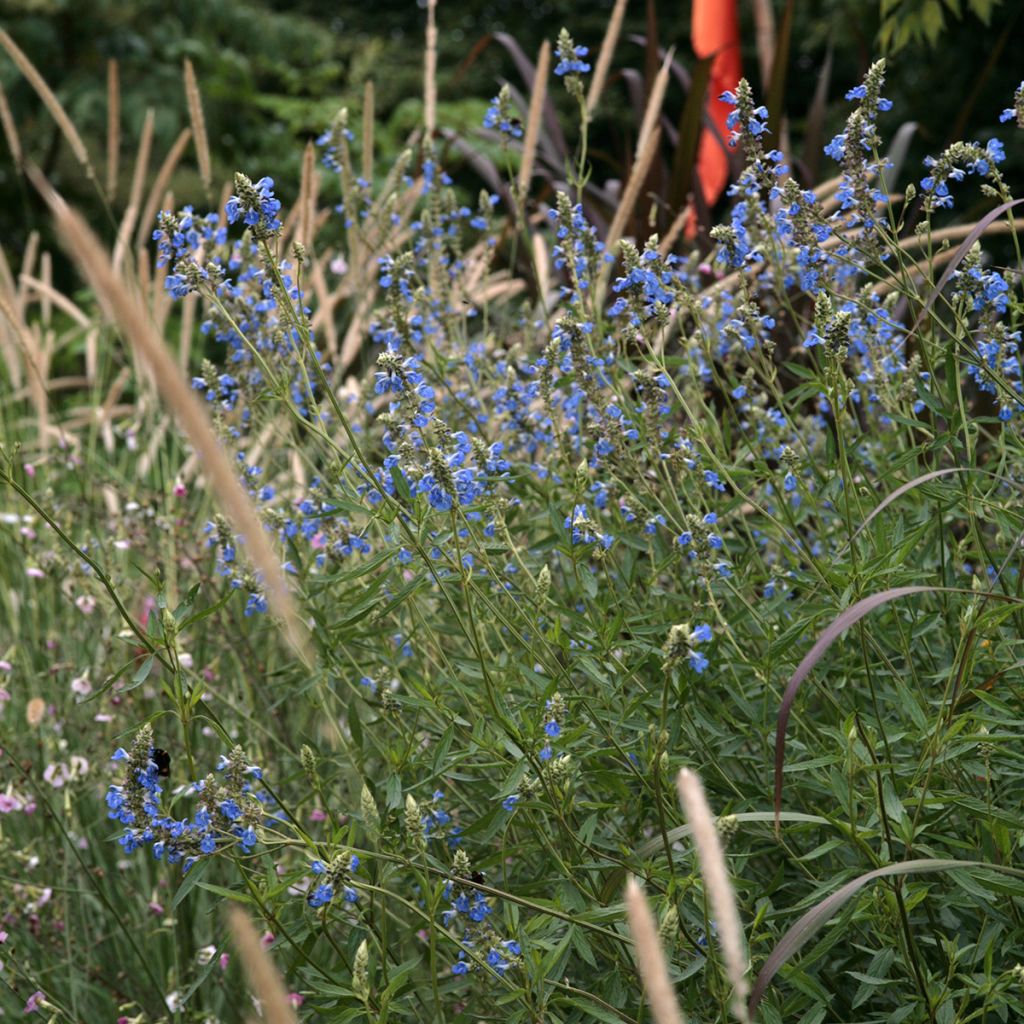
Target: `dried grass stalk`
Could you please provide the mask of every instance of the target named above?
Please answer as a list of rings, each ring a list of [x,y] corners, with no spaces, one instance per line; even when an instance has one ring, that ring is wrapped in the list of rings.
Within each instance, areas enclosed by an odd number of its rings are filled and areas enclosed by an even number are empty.
[[[665,235],[659,243],[658,250],[661,256],[667,256],[672,250],[693,212],[693,204],[688,201],[676,216]]]
[[[313,251],[313,239],[318,189],[318,181],[316,173],[316,153],[313,141],[309,140],[306,145],[303,156],[300,187],[298,240],[304,245],[311,255]]]
[[[257,933],[247,914],[240,907],[234,906],[228,909],[227,913],[236,948],[244,969],[252,993],[260,1002],[264,1019],[269,1024],[298,1024],[281,977],[261,942]]]
[[[728,979],[733,988],[731,1011],[740,1022],[748,1022],[747,1001],[749,990],[744,938],[736,901],[715,822],[699,776],[684,768],[678,776],[678,787],[681,803],[692,831],[707,894],[709,898]]]
[[[208,195],[212,187],[212,164],[200,92],[192,63],[186,56],[183,65],[185,90],[193,136],[195,141],[197,159],[200,176]]]
[[[628,0],[616,0],[600,49],[586,98],[586,107],[588,115],[592,118],[605,87],[614,51],[620,35]]]
[[[634,939],[636,960],[655,1024],[685,1024],[685,1019],[678,1004],[668,972],[665,955],[659,940],[657,925],[641,888],[634,878],[629,877],[626,884],[625,901],[629,927]]]
[[[44,251],[40,259],[40,271],[43,287],[39,293],[41,316],[44,326],[50,327],[52,313],[52,301],[51,296],[53,292],[52,281],[52,258],[49,251]]]
[[[108,200],[113,200],[116,195],[119,177],[120,132],[121,113],[119,75],[119,66],[116,59],[109,59],[107,65],[107,144],[106,167],[106,191]]]
[[[16,341],[22,349],[29,392],[36,410],[40,448],[47,449],[49,442],[49,433],[48,399],[45,381],[47,371],[45,358],[36,338],[28,328],[17,311],[0,294],[0,313],[10,324]],[[13,379],[13,365],[10,371]]]
[[[282,619],[287,640],[301,657],[306,658],[305,629],[292,601],[280,562],[252,505],[236,477],[234,466],[217,439],[204,409],[186,382],[148,316],[142,303],[115,274],[102,245],[80,216],[40,182],[55,215],[58,229],[67,247],[103,307],[150,369],[161,393],[200,457],[205,472],[234,529],[245,537],[247,555],[262,575],[269,605]]]
[[[88,155],[86,147],[76,128],[53,92],[33,64],[5,30],[0,29],[0,43],[36,92],[54,119],[71,148],[76,158],[85,171],[89,179],[94,180],[96,176]]]
[[[437,97],[437,44],[438,36],[436,22],[436,0],[427,0],[427,16],[424,81],[424,116],[425,142],[429,145],[436,131]]]
[[[40,298],[43,302],[50,303],[61,310],[77,323],[80,327],[89,328],[92,323],[91,319],[69,298],[55,288],[47,281],[24,273],[20,275],[20,280]],[[46,252],[44,259],[49,256]]]
[[[364,86],[364,91],[362,117],[362,151],[361,160],[363,180],[369,183],[373,181],[374,161],[375,93],[373,80],[367,80]]]
[[[632,213],[659,147],[661,131],[660,126],[656,126],[647,138],[644,150],[640,152],[632,167],[630,175],[606,237],[606,247],[610,252],[620,239],[628,219]]]
[[[551,49],[549,41],[545,40],[541,46],[538,57],[523,143],[522,157],[518,179],[520,194],[525,195],[529,187],[532,176],[539,139],[551,61]]]
[[[771,0],[753,0],[752,4],[754,17],[757,50],[760,74],[763,87],[767,89],[770,81],[776,44],[776,35],[775,18]]]
[[[23,161],[23,153],[17,128],[4,91],[0,84],[0,122],[15,166],[21,171]]]
[[[27,288],[25,279],[34,273],[36,260],[39,252],[40,236],[37,231],[32,231],[26,243],[19,274],[19,280],[15,296],[15,310],[19,316],[24,316],[27,299]]]
[[[667,89],[674,52],[674,48],[670,48],[666,54],[662,64],[654,80],[645,110],[637,142],[636,157],[638,161],[643,152],[660,119],[662,107]]]
[[[166,191],[174,172],[184,153],[192,134],[188,127],[180,132],[161,165],[150,189],[139,221],[134,242],[137,249],[146,242],[155,226],[155,222],[161,197]]]
[[[119,227],[113,257],[113,265],[115,273],[119,272],[130,244],[130,236],[135,227],[142,199],[142,193],[149,166],[155,119],[155,112],[153,108],[147,108],[140,136],[133,172],[127,206]]]

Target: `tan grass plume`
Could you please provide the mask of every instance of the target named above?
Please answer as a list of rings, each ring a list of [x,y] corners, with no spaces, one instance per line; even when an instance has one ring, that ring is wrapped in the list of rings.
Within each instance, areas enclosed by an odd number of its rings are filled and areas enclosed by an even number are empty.
[[[636,961],[655,1024],[685,1024],[685,1019],[678,1004],[667,968],[665,955],[658,937],[658,927],[641,888],[635,879],[631,877],[626,882],[625,902],[629,927],[634,939]]]
[[[298,204],[299,210],[299,223],[297,231],[297,240],[302,243],[312,256],[313,250],[313,240],[318,193],[318,180],[316,166],[316,151],[313,141],[309,140],[306,145],[303,156]]]
[[[121,110],[118,60],[109,58],[107,65],[107,145],[106,168],[106,191],[108,200],[113,200],[116,195],[119,175],[120,133]]]
[[[263,947],[259,936],[248,916],[240,907],[232,906],[227,911],[228,921],[233,935],[234,943],[246,975],[251,992],[260,1003],[264,1020],[271,1024],[299,1024],[291,1004],[282,979],[269,955]]]
[[[731,1010],[738,1020],[748,1023],[747,1000],[749,989],[744,937],[736,902],[714,817],[707,802],[702,783],[698,776],[684,768],[678,776],[678,787],[681,803],[691,829],[707,894],[709,898],[728,979],[733,988]]]
[[[293,603],[281,564],[253,507],[235,475],[235,469],[214,433],[205,410],[187,383],[139,299],[115,274],[104,248],[80,215],[68,207],[40,178],[37,183],[52,208],[60,235],[107,314],[119,327],[136,352],[148,366],[166,402],[194,447],[216,496],[236,531],[245,537],[247,555],[262,575],[269,606],[283,621],[285,637],[301,658],[308,659],[305,629]]]
[[[0,84],[0,122],[15,166],[20,170],[23,162],[23,154],[20,139],[14,119],[7,100],[6,94]]]
[[[6,51],[43,102],[68,142],[76,158],[82,166],[90,179],[95,179],[95,173],[89,158],[87,149],[80,135],[54,93],[33,64],[5,30],[0,29],[0,44]]]
[[[374,167],[375,94],[374,80],[368,79],[365,84],[364,91],[362,117],[362,177],[365,182],[372,183]]]
[[[551,47],[549,41],[545,40],[540,47],[529,105],[518,182],[520,193],[525,196],[528,190],[532,176],[539,138],[551,61]]]
[[[159,169],[148,194],[139,222],[135,237],[136,249],[149,239],[154,228],[160,201],[167,189],[173,174],[193,134],[189,128],[184,128],[173,143]]]
[[[587,114],[592,118],[605,87],[615,48],[620,35],[628,0],[616,0],[600,49],[586,98]]]
[[[436,0],[427,0],[427,18],[424,75],[424,112],[425,144],[429,146],[436,131],[437,103],[437,53],[438,37],[436,21]]]
[[[186,97],[195,145],[199,171],[205,190],[209,193],[212,187],[212,163],[200,93],[194,69],[190,59],[186,57],[183,63],[184,78]]]
[[[131,234],[135,227],[139,214],[143,190],[149,167],[155,120],[155,110],[151,107],[146,110],[135,160],[127,205],[119,227],[113,257],[113,265],[115,272],[119,271],[131,244]]]
[[[659,146],[661,133],[660,126],[655,126],[654,130],[647,138],[645,147],[638,155],[631,169],[631,173],[606,236],[606,246],[609,251],[614,251],[614,247],[621,238],[627,222],[635,207],[642,187],[646,180]]]
[[[636,159],[639,159],[658,124],[660,118],[669,79],[674,52],[674,48],[669,48],[652,85],[645,110],[637,140],[636,153]]]

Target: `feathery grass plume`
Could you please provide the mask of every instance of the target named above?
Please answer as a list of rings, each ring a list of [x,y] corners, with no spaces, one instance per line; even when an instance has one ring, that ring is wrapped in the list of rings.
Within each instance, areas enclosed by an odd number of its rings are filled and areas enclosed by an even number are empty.
[[[115,273],[119,272],[130,243],[130,236],[135,227],[142,199],[142,193],[149,166],[155,119],[155,110],[151,107],[146,109],[134,166],[128,201],[118,232],[113,257],[113,265]]]
[[[88,155],[86,147],[76,128],[53,92],[33,64],[5,30],[0,29],[0,44],[7,52],[44,104],[68,142],[77,160],[82,166],[90,180],[95,180],[96,176]]]
[[[436,131],[437,93],[437,44],[438,36],[436,22],[436,0],[427,0],[427,18],[424,75],[424,112],[425,144],[429,145]]]
[[[685,1018],[678,1004],[667,968],[665,954],[658,937],[658,927],[640,885],[632,876],[626,881],[625,900],[629,927],[634,939],[636,960],[655,1024],[685,1024]]]
[[[299,1024],[290,1002],[282,978],[262,944],[260,938],[248,916],[240,907],[235,906],[228,909],[227,914],[235,945],[252,993],[260,1002],[264,1019],[270,1024]]]
[[[374,167],[375,90],[373,81],[368,79],[364,86],[362,118],[362,153],[361,157],[362,179],[368,183],[372,182]]]
[[[771,0],[753,0],[752,4],[755,26],[755,33],[759,67],[763,87],[767,90],[770,82],[773,62],[776,45],[776,31],[775,18]]]
[[[216,495],[235,530],[245,537],[247,554],[262,576],[269,605],[282,620],[286,639],[303,660],[307,659],[306,631],[291,598],[281,564],[251,503],[237,479],[233,465],[215,435],[204,408],[186,382],[140,301],[116,275],[101,244],[78,213],[74,211],[40,179],[37,184],[53,210],[59,232],[71,254],[105,310],[149,368],[165,400],[193,445]]]
[[[642,154],[661,117],[661,112],[668,83],[675,49],[670,47],[655,78],[649,95],[636,145],[636,160],[639,161]]]
[[[51,323],[52,305],[51,295],[53,291],[52,282],[53,278],[52,269],[52,258],[49,251],[44,251],[40,258],[40,275],[43,285],[43,289],[37,293],[40,301],[41,320],[44,326],[49,327]]]
[[[15,310],[19,316],[24,317],[27,298],[27,288],[25,282],[26,276],[30,276],[34,273],[36,260],[39,253],[40,236],[38,231],[33,230],[29,236],[25,248],[19,273],[18,285],[15,294]]]
[[[151,235],[162,196],[166,191],[175,170],[182,157],[192,135],[190,128],[184,128],[173,143],[158,171],[147,197],[138,225],[134,241],[136,248],[144,244]]]
[[[26,717],[26,722],[30,727],[34,728],[39,726],[45,716],[46,710],[46,701],[42,698],[37,696],[30,699],[27,704],[25,713]]]
[[[616,45],[620,35],[628,0],[616,0],[601,46],[596,62],[586,98],[586,107],[589,118],[593,116],[604,89]]]
[[[209,194],[212,187],[212,164],[200,93],[193,66],[190,59],[186,57],[183,62],[184,78],[186,97],[195,145],[199,172],[205,190]]]
[[[547,89],[547,81],[550,71],[551,49],[549,41],[545,40],[542,44],[538,56],[522,149],[522,157],[518,179],[520,193],[525,196],[532,177]]]
[[[0,84],[0,122],[14,163],[20,172],[23,162],[23,153],[17,129],[4,90]]]
[[[660,241],[658,247],[659,254],[664,257],[670,253],[682,232],[692,213],[692,202],[687,202],[676,216],[665,235]]]
[[[655,126],[654,130],[647,138],[645,147],[638,155],[632,167],[631,172],[606,237],[606,246],[610,252],[621,238],[627,222],[632,213],[659,147],[661,134],[660,126]],[[606,264],[601,276],[606,279],[611,265]]]
[[[749,1021],[746,1003],[749,987],[743,931],[718,832],[699,776],[684,768],[678,776],[678,790],[682,806],[690,825],[714,919],[729,982],[733,987],[731,1010],[740,1022]]]
[[[298,205],[299,209],[299,222],[297,230],[298,239],[311,255],[313,250],[313,240],[318,188],[318,181],[316,167],[316,151],[313,141],[309,140],[305,147],[301,169],[300,189]]]
[[[181,325],[178,358],[183,373],[187,371],[189,367],[196,308],[198,301],[198,295],[194,293],[183,298],[181,305]]]
[[[48,399],[46,385],[46,365],[48,361],[37,343],[37,339],[24,322],[22,315],[6,301],[4,296],[0,293],[0,315],[10,323],[16,343],[21,346],[29,391],[37,416],[40,448],[47,449],[49,441],[49,426]],[[13,358],[7,363],[9,373],[16,388],[22,384],[19,359]]]
[[[112,58],[107,61],[107,140],[106,163],[106,186],[107,198],[112,201],[116,195],[119,175],[120,129],[121,113],[118,60]]]
[[[75,302],[52,285],[52,281],[23,273],[19,275],[20,281],[33,291],[43,303],[48,303],[57,307],[81,327],[87,329],[91,327],[93,322]],[[43,260],[48,261],[49,253],[43,253]]]

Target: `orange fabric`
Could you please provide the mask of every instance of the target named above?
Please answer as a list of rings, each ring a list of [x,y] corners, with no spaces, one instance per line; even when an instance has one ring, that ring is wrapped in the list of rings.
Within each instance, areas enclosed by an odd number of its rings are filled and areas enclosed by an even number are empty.
[[[718,98],[723,92],[735,89],[742,74],[738,13],[736,0],[692,0],[691,29],[691,43],[694,54],[699,59],[712,58],[705,103],[705,111],[727,147],[730,134],[725,123],[732,107]],[[727,185],[729,177],[729,162],[727,151],[706,125],[699,138],[696,160],[696,173],[701,184],[704,201],[710,207],[718,200]]]

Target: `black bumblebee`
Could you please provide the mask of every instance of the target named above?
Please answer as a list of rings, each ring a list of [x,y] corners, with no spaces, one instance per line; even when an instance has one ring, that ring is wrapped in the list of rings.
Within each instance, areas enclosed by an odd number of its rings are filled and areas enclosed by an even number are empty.
[[[165,750],[161,748],[153,748],[151,756],[151,759],[156,766],[158,776],[163,777],[169,777],[171,759],[169,753]]]

